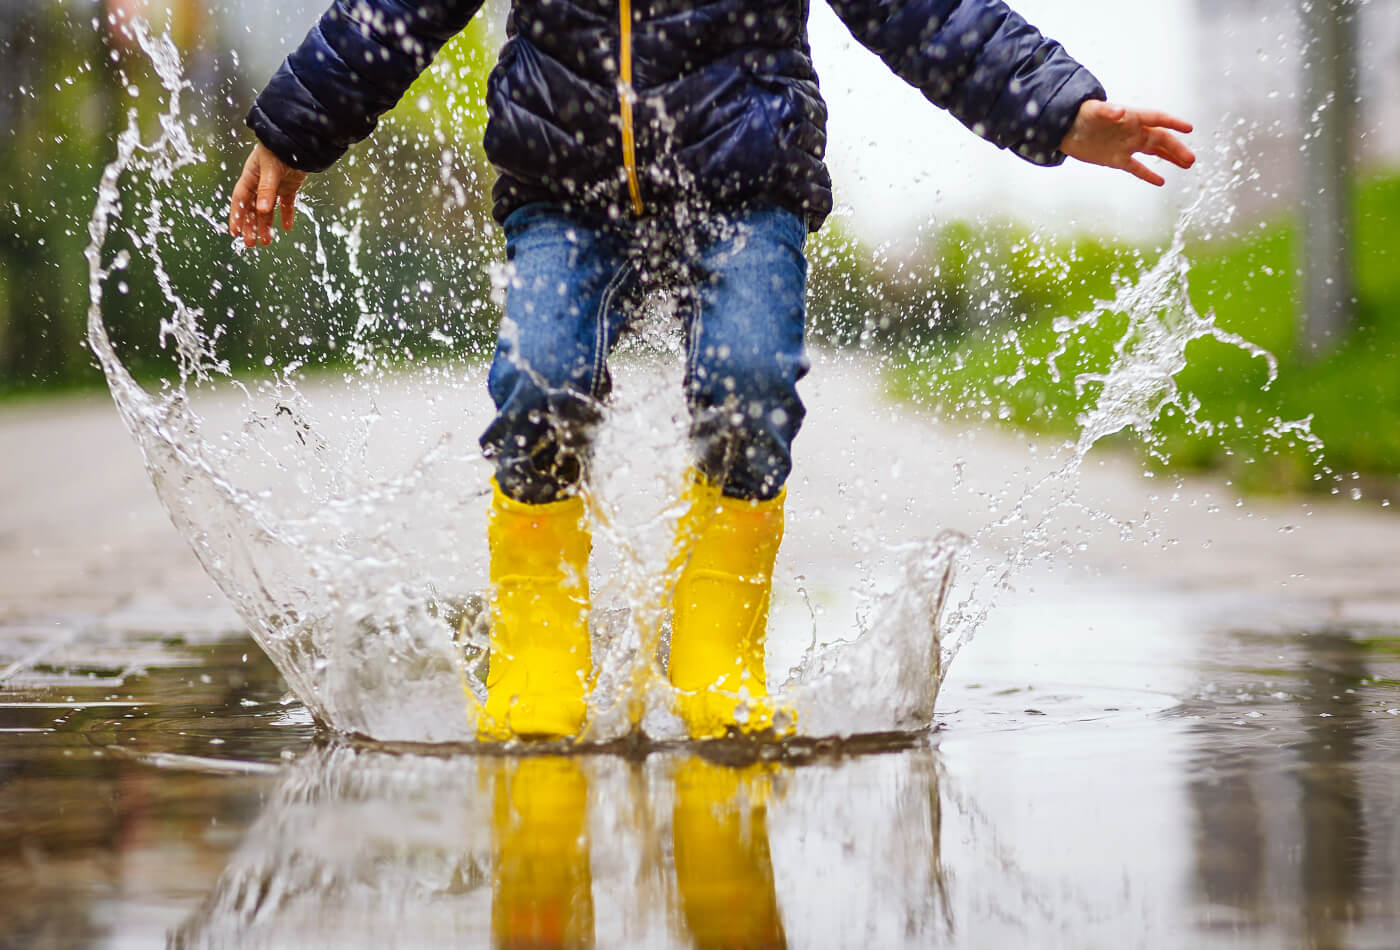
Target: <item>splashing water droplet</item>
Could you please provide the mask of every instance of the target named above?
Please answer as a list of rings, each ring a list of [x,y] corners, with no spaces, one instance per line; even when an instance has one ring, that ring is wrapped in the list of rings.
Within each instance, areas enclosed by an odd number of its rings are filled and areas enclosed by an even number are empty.
[[[302,306],[347,318],[323,334],[295,324],[311,315],[292,311],[284,326],[301,350],[262,359],[271,374],[237,380],[220,346],[223,329],[188,287],[170,273],[174,238],[161,224],[183,172],[206,161],[179,102],[186,87],[174,43],[134,23],[132,33],[154,66],[165,94],[157,139],[145,143],[134,111],[101,180],[89,230],[89,339],[170,517],[308,710],[325,727],[385,740],[456,741],[472,739],[487,648],[485,517],[490,467],[474,443],[485,374],[479,360],[420,359],[401,338],[429,300],[424,338],[451,345],[467,334],[432,310],[444,283],[417,274],[386,281],[387,263],[367,251],[371,206],[358,196],[341,209],[304,208],[309,235],[284,254],[299,254],[309,276],[299,290]],[[1103,305],[1055,324],[1064,344],[1045,364],[1056,375],[1068,341],[1118,313],[1128,317],[1109,367],[1073,380],[1095,396],[1052,472],[985,500],[990,520],[966,534],[920,526],[924,536],[894,540],[863,509],[887,510],[889,495],[867,465],[869,450],[842,449],[857,473],[793,520],[794,538],[842,562],[849,589],[821,590],[800,565],[780,579],[774,602],[774,649],[792,662],[768,683],[807,736],[926,730],[948,666],[1014,576],[1038,559],[1088,548],[1049,533],[1050,517],[1077,507],[1081,470],[1092,447],[1124,429],[1151,438],[1155,421],[1171,409],[1193,419],[1196,405],[1176,384],[1188,344],[1204,337],[1242,349],[1277,372],[1272,356],[1196,311],[1189,300],[1185,231],[1219,197],[1205,191],[1181,216],[1170,246]],[[664,295],[648,303],[615,357],[627,366],[594,449],[595,472],[584,493],[594,528],[592,635],[596,674],[588,739],[609,740],[637,729],[660,739],[681,736],[662,669],[667,621],[664,600],[671,541],[688,464],[687,421],[676,364],[684,349],[673,305]],[[178,376],[152,394],[139,385],[122,361],[103,321],[103,298],[114,274],[149,269],[167,307],[159,339],[172,347]],[[344,363],[311,377],[304,373],[317,338]],[[1304,421],[1276,422],[1274,435],[1321,448]],[[107,246],[122,221],[140,221],[129,248]],[[517,276],[504,264],[489,272],[496,300]],[[999,292],[986,269],[968,277],[987,286],[992,308]],[[447,152],[438,148],[445,183],[458,187]],[[999,383],[1011,390],[1025,377],[1024,363]],[[987,401],[981,411],[1006,419],[1007,403]],[[670,359],[661,372],[644,365],[650,353]],[[963,459],[953,463],[952,488],[963,484]],[[485,268],[479,261],[452,259],[451,269]],[[209,241],[221,225],[203,208]],[[462,308],[488,307],[486,294]],[[882,467],[899,477],[899,457]],[[1022,346],[1014,329],[1005,345]]]

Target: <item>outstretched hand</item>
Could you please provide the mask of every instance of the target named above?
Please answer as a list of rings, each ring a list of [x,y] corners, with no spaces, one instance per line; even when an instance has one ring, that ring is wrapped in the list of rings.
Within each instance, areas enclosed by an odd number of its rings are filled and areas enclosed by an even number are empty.
[[[1060,146],[1060,152],[1084,162],[1124,170],[1153,185],[1162,186],[1166,180],[1134,157],[1139,153],[1162,158],[1184,169],[1194,165],[1195,155],[1173,132],[1188,133],[1192,131],[1192,124],[1159,111],[1135,109],[1098,100],[1086,100],[1081,106],[1073,125]]]
[[[229,219],[229,234],[235,237],[242,237],[246,246],[251,248],[260,242],[264,245],[271,244],[274,208],[280,204],[282,230],[290,230],[294,222],[296,193],[307,178],[307,173],[289,166],[259,142],[245,163],[232,195]]]

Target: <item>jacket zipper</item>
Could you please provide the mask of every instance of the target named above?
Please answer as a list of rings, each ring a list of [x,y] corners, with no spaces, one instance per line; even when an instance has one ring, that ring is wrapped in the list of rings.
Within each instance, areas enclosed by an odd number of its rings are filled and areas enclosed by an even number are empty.
[[[639,218],[644,211],[637,169],[633,115],[631,7],[631,0],[619,0],[620,12],[620,89],[619,93],[623,159],[633,211]]]

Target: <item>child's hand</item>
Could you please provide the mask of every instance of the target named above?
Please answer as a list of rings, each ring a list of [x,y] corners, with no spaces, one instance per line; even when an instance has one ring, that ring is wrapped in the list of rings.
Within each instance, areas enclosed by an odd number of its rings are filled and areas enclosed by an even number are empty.
[[[294,221],[296,193],[307,177],[307,173],[289,166],[259,142],[247,160],[233,191],[229,219],[229,234],[236,237],[242,236],[247,247],[252,248],[260,241],[264,246],[271,243],[274,206],[280,204],[282,230],[291,230]]]
[[[1081,106],[1073,125],[1060,146],[1060,151],[1081,161],[1124,170],[1153,185],[1162,186],[1165,180],[1134,157],[1137,152],[1163,158],[1183,169],[1194,165],[1195,155],[1173,132],[1189,133],[1193,130],[1191,124],[1159,111],[1134,109],[1097,100],[1086,100]]]

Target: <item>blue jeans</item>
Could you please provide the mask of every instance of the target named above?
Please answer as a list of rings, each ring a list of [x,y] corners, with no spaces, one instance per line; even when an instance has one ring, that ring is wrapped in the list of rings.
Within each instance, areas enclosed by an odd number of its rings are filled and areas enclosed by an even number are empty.
[[[503,321],[487,383],[498,412],[480,442],[495,463],[501,491],[520,502],[545,503],[572,494],[586,469],[589,443],[611,385],[606,361],[636,303],[650,290],[663,289],[675,297],[686,340],[685,388],[697,469],[729,497],[768,500],[779,494],[791,470],[791,445],[806,412],[794,386],[810,367],[804,348],[806,260],[803,251],[806,223],[785,208],[763,206],[714,215],[684,228],[650,219],[600,224],[572,216],[553,203],[535,203],[516,210],[504,222],[510,273]]]

